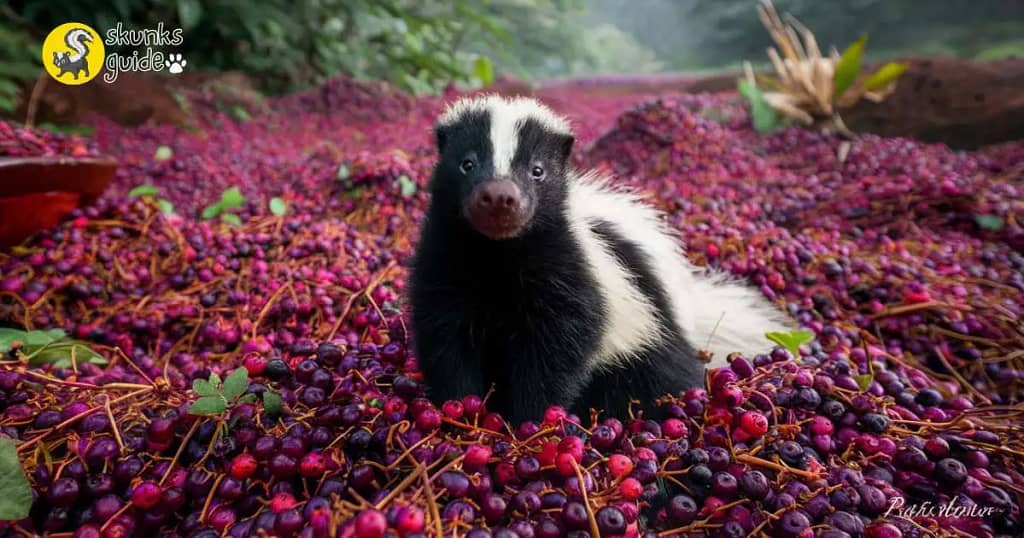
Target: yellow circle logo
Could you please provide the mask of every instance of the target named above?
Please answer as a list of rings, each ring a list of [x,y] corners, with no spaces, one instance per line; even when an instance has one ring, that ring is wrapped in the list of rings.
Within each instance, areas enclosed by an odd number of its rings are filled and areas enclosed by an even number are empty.
[[[60,25],[50,32],[43,43],[42,52],[42,60],[46,70],[54,80],[69,85],[79,85],[88,82],[97,76],[103,67],[105,55],[104,45],[98,33],[91,27],[81,23],[71,22]]]

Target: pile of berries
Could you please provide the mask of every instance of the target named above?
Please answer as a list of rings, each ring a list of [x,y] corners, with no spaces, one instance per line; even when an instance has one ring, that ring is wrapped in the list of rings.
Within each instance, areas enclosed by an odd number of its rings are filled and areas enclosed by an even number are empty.
[[[749,536],[812,537],[1020,536],[1023,532],[1024,446],[1020,315],[1024,301],[1024,259],[1018,252],[1022,142],[966,154],[912,141],[865,136],[851,142],[794,127],[759,136],[737,96],[544,96],[578,126],[577,164],[610,170],[666,211],[693,260],[748,279],[817,336],[797,349],[769,348],[763,356],[731,356],[729,366],[710,372],[706,387],[663,398],[653,415],[577,417],[556,406],[534,421],[514,425],[487,409],[486,393],[435,405],[425,398],[403,318],[406,267],[424,210],[433,152],[429,126],[443,102],[342,79],[316,90],[267,102],[266,111],[244,120],[208,105],[188,129],[165,126],[120,127],[98,119],[93,143],[122,162],[114,187],[99,203],[0,256],[0,324],[36,329],[59,328],[91,345],[110,362],[60,368],[10,352],[0,360],[0,435],[13,439],[34,493],[31,513],[21,521],[0,523],[0,535],[63,534],[81,538],[122,536],[485,537]],[[244,367],[247,383],[218,413],[190,413],[202,390]],[[237,224],[203,217],[203,209],[234,185],[245,195]],[[49,136],[0,123],[0,148],[23,147],[12,140],[41,139],[37,153],[64,152]],[[154,185],[175,210],[165,215],[153,201],[126,195],[140,184]],[[267,208],[273,196],[287,203],[283,216]],[[925,502],[936,509],[926,514],[899,511]]]

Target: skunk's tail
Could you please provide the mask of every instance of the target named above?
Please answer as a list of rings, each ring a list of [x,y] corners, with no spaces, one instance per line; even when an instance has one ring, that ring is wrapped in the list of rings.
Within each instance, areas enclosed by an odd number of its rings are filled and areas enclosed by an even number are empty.
[[[726,358],[730,353],[739,352],[748,357],[768,351],[772,344],[764,337],[767,332],[792,330],[796,324],[754,287],[747,283],[735,279],[727,273],[706,271],[694,273],[690,284],[689,305],[693,313],[690,338],[692,344],[698,349],[707,350],[712,353],[712,367],[723,366],[727,363]]]
[[[89,50],[87,43],[94,41],[90,33],[84,29],[80,28],[73,28],[66,33],[64,39],[67,46],[75,52],[69,56],[70,62],[76,62],[82,58],[88,56]]]

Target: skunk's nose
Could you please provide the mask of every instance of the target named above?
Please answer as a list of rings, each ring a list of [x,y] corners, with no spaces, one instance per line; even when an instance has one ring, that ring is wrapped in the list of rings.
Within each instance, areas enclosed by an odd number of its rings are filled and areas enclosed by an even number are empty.
[[[476,187],[470,197],[468,208],[468,216],[471,223],[478,231],[487,236],[495,239],[506,238],[516,235],[525,223],[524,199],[522,192],[514,182],[509,180],[490,180]]]
[[[482,185],[479,189],[479,193],[474,202],[481,210],[493,212],[516,212],[521,204],[521,194],[518,187],[511,181],[505,180],[490,181]]]

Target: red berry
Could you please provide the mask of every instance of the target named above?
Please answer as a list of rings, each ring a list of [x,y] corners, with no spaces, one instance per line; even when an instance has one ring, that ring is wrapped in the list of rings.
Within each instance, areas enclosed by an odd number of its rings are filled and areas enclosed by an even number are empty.
[[[484,404],[480,397],[475,395],[467,395],[462,399],[462,403],[465,415],[471,418],[475,418],[483,412],[484,408]]]
[[[553,465],[555,463],[555,459],[559,452],[558,449],[558,444],[554,442],[547,442],[542,446],[542,450],[537,456],[538,461],[545,467]]]
[[[635,448],[634,455],[638,460],[647,460],[657,462],[658,459],[656,453],[652,449],[645,447]]]
[[[679,419],[675,418],[668,418],[663,422],[661,427],[664,435],[669,439],[675,440],[683,437],[687,435],[688,431],[686,423]]]
[[[471,469],[481,468],[486,466],[492,454],[492,450],[488,447],[483,445],[475,444],[468,447],[466,450],[463,462],[465,466]]]
[[[584,443],[582,439],[574,435],[570,435],[561,440],[558,445],[558,452],[563,453],[570,454],[578,464],[583,459]]]
[[[423,531],[425,523],[425,518],[424,513],[419,507],[411,506],[403,509],[397,518],[396,525],[401,534],[416,533]]]
[[[577,463],[572,454],[561,452],[556,457],[555,464],[556,470],[564,477],[575,476]]]
[[[318,477],[323,475],[326,470],[326,463],[324,459],[319,453],[312,452],[305,455],[300,462],[300,472],[303,476],[310,477]]]
[[[549,425],[554,425],[559,423],[563,420],[567,418],[567,412],[562,406],[553,405],[546,409],[543,422]]]
[[[627,477],[620,483],[619,488],[620,493],[625,500],[635,500],[639,498],[643,492],[643,485],[636,479],[631,477]]]
[[[741,415],[740,422],[740,428],[752,437],[759,437],[765,434],[768,430],[768,420],[762,413],[755,411],[748,411]]]
[[[249,477],[256,471],[258,464],[255,457],[248,453],[242,453],[233,458],[229,467],[229,473],[231,477],[239,480],[243,480]]]
[[[485,429],[497,432],[501,432],[506,430],[506,425],[504,420],[499,413],[488,413],[481,422],[481,427]]]
[[[386,532],[387,526],[387,521],[383,513],[374,509],[362,511],[356,518],[355,525],[355,530],[356,538],[382,538]]]
[[[254,353],[248,353],[243,360],[243,365],[250,376],[257,376],[261,374],[265,371],[267,362],[265,358],[258,354]]]
[[[464,412],[464,408],[462,402],[455,400],[449,400],[442,405],[442,410],[446,417],[455,420],[462,419]]]
[[[625,476],[632,472],[634,465],[630,458],[621,454],[613,454],[608,457],[607,466],[609,471],[613,477],[617,478]]]
[[[442,417],[440,412],[433,408],[429,408],[424,410],[415,417],[416,424],[418,429],[425,432],[428,432],[436,430],[441,426],[442,421]]]
[[[279,492],[271,499],[270,506],[271,511],[275,513],[280,513],[293,508],[298,504],[295,498],[290,493],[284,492]]]
[[[144,510],[150,509],[154,507],[159,503],[162,493],[160,486],[154,482],[148,481],[141,483],[135,487],[132,493],[131,501],[133,505]]]

